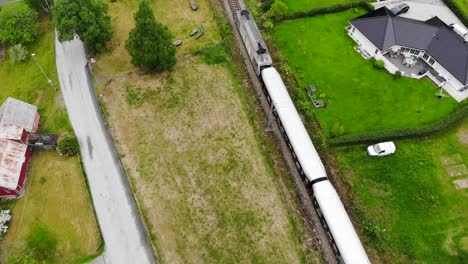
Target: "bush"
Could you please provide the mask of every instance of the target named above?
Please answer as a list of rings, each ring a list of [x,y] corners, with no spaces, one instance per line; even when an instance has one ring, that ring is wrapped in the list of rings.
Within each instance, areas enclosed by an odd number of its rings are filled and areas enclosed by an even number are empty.
[[[21,44],[18,44],[13,46],[8,50],[7,54],[8,52],[9,59],[11,63],[22,62],[26,60],[28,53],[26,48]]]
[[[284,19],[288,12],[288,8],[286,4],[281,1],[277,0],[271,5],[271,6],[267,14],[268,18],[269,18],[274,21],[280,21]]]
[[[468,26],[468,14],[465,13],[461,8],[457,2],[453,0],[443,0],[443,1],[447,6],[462,22],[467,28]]]
[[[343,135],[344,131],[344,126],[337,122],[332,126],[331,133],[332,138],[335,138],[339,136]]]
[[[354,8],[362,8],[368,11],[370,11],[374,10],[373,6],[368,3],[369,2],[364,1],[360,1],[358,2],[343,4],[338,4],[333,6],[316,8],[309,11],[301,11],[291,14],[286,15],[283,20],[297,19],[300,18],[310,17],[323,14],[334,13],[342,12],[343,11]]]
[[[394,79],[397,80],[401,78],[402,76],[402,72],[400,71],[396,71],[394,75],[393,76]]]
[[[34,41],[39,32],[39,26],[38,13],[31,9],[30,7],[23,3],[16,3],[18,4],[4,6],[0,14],[0,42],[3,42],[9,45],[24,44]]]
[[[265,18],[262,24],[262,25],[266,32],[270,34],[272,33],[274,28],[274,24],[272,20],[268,18]]]
[[[79,145],[76,136],[70,134],[66,134],[59,139],[57,147],[57,150],[60,155],[67,156],[73,156],[79,153]]]
[[[276,0],[264,0],[263,2],[262,0],[261,7],[262,11],[266,13],[270,9],[272,5],[275,1]]]
[[[374,58],[373,63],[374,68],[378,69],[380,70],[385,68],[385,64],[384,61],[380,60],[375,60]]]
[[[86,46],[87,52],[92,53],[105,49],[107,44],[112,38],[112,29],[110,16],[108,16],[108,8],[107,3],[102,0],[55,0],[52,9],[54,24],[58,33],[58,38],[61,42],[66,41],[73,40],[77,34]]]
[[[50,13],[50,11],[54,3],[54,1],[52,0],[25,0],[25,3],[33,9],[39,13]]]
[[[440,120],[432,124],[423,126],[401,129],[394,129],[347,135],[331,139],[329,143],[334,146],[338,146],[373,143],[384,141],[410,138],[428,136],[442,131],[464,120],[464,119],[468,114],[468,105],[465,105],[464,107]]]

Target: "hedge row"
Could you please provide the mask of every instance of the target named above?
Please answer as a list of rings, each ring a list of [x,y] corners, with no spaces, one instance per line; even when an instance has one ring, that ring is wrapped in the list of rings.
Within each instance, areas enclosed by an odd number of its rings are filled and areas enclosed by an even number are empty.
[[[462,22],[467,28],[468,26],[468,14],[465,13],[461,8],[458,3],[454,0],[443,0],[443,1],[451,10]]]
[[[368,11],[370,11],[374,10],[374,7],[367,2],[365,1],[359,1],[357,2],[344,4],[340,4],[332,6],[326,7],[321,7],[313,9],[309,11],[300,11],[295,13],[289,14],[286,15],[282,21],[302,18],[315,16],[317,15],[324,14],[341,12],[352,8],[362,8]]]
[[[354,145],[358,144],[373,143],[384,141],[410,138],[428,136],[444,130],[462,121],[468,114],[468,105],[465,105],[464,107],[453,113],[443,119],[432,124],[418,127],[399,129],[384,130],[358,134],[346,135],[329,140],[329,144],[335,146]]]

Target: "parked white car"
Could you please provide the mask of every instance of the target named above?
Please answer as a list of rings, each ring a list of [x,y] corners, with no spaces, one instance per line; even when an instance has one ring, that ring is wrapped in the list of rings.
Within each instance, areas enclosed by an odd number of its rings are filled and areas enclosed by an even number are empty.
[[[396,150],[396,147],[394,143],[392,142],[383,142],[373,145],[369,146],[367,149],[369,155],[372,156],[384,156],[393,154]]]

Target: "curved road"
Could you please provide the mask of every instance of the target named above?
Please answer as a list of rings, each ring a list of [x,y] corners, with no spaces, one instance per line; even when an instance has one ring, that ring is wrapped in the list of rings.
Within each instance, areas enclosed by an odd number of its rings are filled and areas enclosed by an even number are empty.
[[[86,70],[86,57],[83,45],[79,38],[72,41],[61,43],[56,39],[56,63],[63,95],[70,119],[79,142],[83,161],[99,223],[103,234],[105,245],[105,253],[94,262],[96,263],[117,264],[136,263],[140,264],[155,263],[145,230],[120,164],[116,157],[116,152],[112,141],[104,125],[103,119],[95,96],[95,92]]]

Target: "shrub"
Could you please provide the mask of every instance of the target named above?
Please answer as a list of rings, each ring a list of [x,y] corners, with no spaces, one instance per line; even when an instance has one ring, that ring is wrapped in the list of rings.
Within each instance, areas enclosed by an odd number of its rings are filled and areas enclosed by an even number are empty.
[[[39,13],[50,13],[50,11],[54,3],[54,1],[52,0],[25,0],[25,3],[33,9]]]
[[[272,4],[276,1],[274,0],[264,0],[263,2],[262,0],[261,7],[261,8],[263,12],[266,12],[271,8]]]
[[[377,131],[341,136],[336,138],[332,138],[329,142],[331,145],[338,146],[372,143],[383,141],[393,140],[417,137],[428,136],[444,130],[464,120],[468,113],[468,105],[465,105],[464,107],[440,120],[432,124],[423,126],[401,129],[393,129]]]
[[[344,126],[337,122],[332,126],[331,132],[332,138],[335,138],[339,136],[343,135],[344,131]]]
[[[57,150],[60,155],[67,156],[73,156],[79,153],[79,146],[77,138],[74,135],[70,134],[66,134],[59,139],[57,147]]]
[[[274,28],[274,24],[272,20],[268,18],[265,18],[262,25],[266,32],[271,34],[272,33]]]
[[[30,7],[23,3],[19,3],[17,4],[4,6],[0,14],[0,42],[3,42],[9,45],[24,44],[34,41],[39,32],[39,28],[38,13],[31,9]]]
[[[383,69],[385,68],[385,64],[384,61],[380,60],[375,60],[374,58],[373,64],[374,68],[379,69]]]
[[[402,72],[400,71],[396,71],[394,75],[393,76],[394,79],[396,80],[401,78],[402,76]]]
[[[22,62],[26,60],[28,53],[26,48],[21,44],[18,44],[13,46],[8,50],[7,54],[8,52],[9,59],[11,63]]]
[[[281,1],[277,0],[271,5],[271,6],[268,12],[267,16],[274,21],[279,21],[283,20],[286,15],[287,15],[288,9],[287,5]]]

